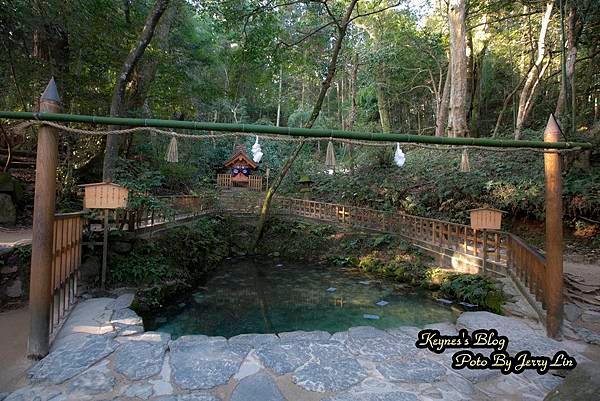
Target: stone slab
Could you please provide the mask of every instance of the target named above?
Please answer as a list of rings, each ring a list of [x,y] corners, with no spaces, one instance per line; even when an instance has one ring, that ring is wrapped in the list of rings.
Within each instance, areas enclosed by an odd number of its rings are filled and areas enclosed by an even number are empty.
[[[28,373],[29,377],[34,381],[47,380],[53,383],[58,384],[67,380],[82,372],[114,351],[118,345],[110,336],[97,336],[92,335],[84,339],[78,343],[68,343],[52,352],[47,356],[32,367]]]
[[[266,373],[262,372],[244,378],[238,383],[231,396],[230,401],[286,401],[273,379]]]

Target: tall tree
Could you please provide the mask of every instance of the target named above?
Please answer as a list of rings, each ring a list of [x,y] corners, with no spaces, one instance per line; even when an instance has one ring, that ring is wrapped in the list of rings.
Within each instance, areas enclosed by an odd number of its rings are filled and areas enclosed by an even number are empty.
[[[549,65],[549,61],[545,61],[546,55],[546,36],[553,8],[554,1],[547,1],[545,11],[541,21],[540,31],[537,43],[537,53],[532,70],[530,69],[520,94],[518,108],[516,123],[514,134],[515,139],[521,139],[523,126],[531,112],[536,91],[543,75]]]
[[[157,25],[161,17],[169,4],[170,0],[156,0],[154,6],[148,15],[138,41],[125,60],[115,86],[111,103],[110,111],[110,115],[116,117],[121,115],[123,111],[125,100],[125,93],[126,87],[129,82],[135,67],[143,55],[153,36]],[[106,143],[103,170],[103,181],[112,181],[114,174],[115,164],[118,157],[120,139],[117,134],[111,134],[107,136]],[[113,126],[111,130],[117,128]]]
[[[463,137],[468,136],[469,130],[467,119],[467,104],[468,88],[467,75],[468,67],[466,31],[466,0],[449,0],[448,17],[450,32],[450,126],[449,135],[453,137]]]
[[[349,26],[353,20],[352,14],[359,0],[351,0],[340,21],[327,9],[336,26],[336,34],[330,60],[328,64],[326,78],[321,82],[321,87],[310,116],[304,127],[307,128],[312,128],[321,111],[326,94],[331,85],[336,72],[338,60],[344,39],[347,33]],[[293,152],[284,164],[280,173],[266,193],[261,210],[257,226],[253,243],[251,249],[255,249],[263,233],[265,224],[273,197],[297,157],[304,146],[305,142],[301,141],[296,147]]]

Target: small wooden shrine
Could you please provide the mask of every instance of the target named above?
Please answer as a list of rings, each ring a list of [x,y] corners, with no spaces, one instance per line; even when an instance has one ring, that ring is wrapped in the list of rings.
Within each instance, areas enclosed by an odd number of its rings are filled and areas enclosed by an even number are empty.
[[[217,185],[222,188],[239,187],[251,189],[251,190],[262,191],[262,176],[256,174],[259,165],[249,157],[243,145],[236,145],[234,153],[224,164],[223,167],[224,173],[217,175]]]

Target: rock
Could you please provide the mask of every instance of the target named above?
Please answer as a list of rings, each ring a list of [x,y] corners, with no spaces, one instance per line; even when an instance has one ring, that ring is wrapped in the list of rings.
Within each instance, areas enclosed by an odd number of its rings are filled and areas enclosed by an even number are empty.
[[[124,309],[115,310],[110,321],[113,324],[132,325],[130,326],[137,325],[143,325],[142,318],[137,315],[134,311],[128,308],[122,308]]]
[[[335,287],[331,287],[325,290],[328,292],[335,292],[336,290],[336,288]]]
[[[139,334],[144,332],[144,330],[143,326],[137,325],[125,325],[115,324],[116,331],[118,336],[127,336]]]
[[[441,298],[437,298],[436,301],[444,305],[449,305],[453,304],[453,301],[447,299]]]
[[[345,390],[359,383],[367,377],[367,372],[355,359],[351,358],[342,359],[334,358],[320,358],[305,365],[298,369],[292,376],[293,381],[299,386],[309,391],[320,392],[335,392]]]
[[[189,394],[171,395],[162,396],[157,398],[153,398],[152,401],[221,401],[220,399],[210,394],[202,392],[194,392]]]
[[[583,311],[578,305],[571,303],[566,303],[564,306],[564,313],[565,317],[567,320],[572,322],[577,320],[582,315]]]
[[[112,302],[107,305],[105,309],[111,309],[115,311],[118,310],[128,308],[130,307],[134,299],[135,294],[133,293],[127,293],[121,295]]]
[[[70,392],[78,391],[85,394],[98,394],[112,391],[115,384],[115,378],[110,373],[97,370],[90,370],[85,372],[69,382],[68,388]]]
[[[132,251],[132,245],[130,242],[122,241],[111,241],[109,245],[111,251],[113,251],[120,254],[126,254]]]
[[[380,300],[380,301],[376,303],[376,305],[381,307],[385,306],[389,304],[390,303],[384,300]]]
[[[238,371],[244,356],[230,347],[225,339],[221,337],[210,337],[199,335],[193,336],[184,336],[170,343],[171,356],[170,363],[172,370],[172,377],[176,384],[187,390],[207,389],[227,383],[232,376]]]
[[[136,340],[123,343],[115,353],[114,360],[114,367],[116,371],[124,375],[131,380],[136,380],[145,379],[155,375],[160,372],[163,364],[163,359],[167,346],[167,342],[158,342],[134,341]]]
[[[353,354],[375,362],[383,361],[389,359],[403,357],[408,358],[413,357],[419,353],[419,349],[414,346],[415,341],[411,338],[405,335],[400,334],[393,336],[383,332],[384,335],[368,337],[358,337],[349,331],[350,334],[346,344],[347,349]]]
[[[478,306],[474,304],[469,303],[462,301],[464,302],[459,302],[460,307],[461,306],[468,311],[472,311],[476,309],[477,309]]]
[[[600,345],[600,335],[593,332],[592,331],[582,327],[577,327],[575,330],[578,335],[587,343],[591,344]]]
[[[276,344],[269,344],[262,346],[256,350],[256,353],[264,365],[268,367],[280,375],[292,372],[296,369],[310,360],[311,356],[310,354],[309,343],[305,341],[295,341],[291,342]]]
[[[0,269],[0,274],[5,275],[16,273],[18,271],[18,267],[16,266],[5,266]]]
[[[379,315],[371,314],[363,314],[363,318],[371,320],[379,320],[380,318],[380,316]]]
[[[600,313],[595,311],[589,310],[585,310],[581,316],[581,319],[583,322],[595,324],[600,324]]]
[[[93,281],[98,279],[100,273],[101,265],[101,261],[99,257],[95,256],[87,256],[81,265],[80,269],[81,279],[88,282]]]
[[[33,381],[48,380],[55,384],[59,384],[75,376],[110,354],[117,348],[118,344],[108,335],[90,335],[77,341],[67,342],[53,351],[29,370],[28,375]]]
[[[594,362],[583,362],[578,364],[576,368],[568,374],[563,382],[559,385],[544,398],[544,401],[582,401],[597,400],[600,393],[600,363]]]
[[[234,390],[229,401],[286,401],[272,378],[265,373],[257,373],[241,380]]]
[[[5,291],[6,295],[7,296],[11,298],[17,298],[22,296],[23,294],[22,284],[20,280],[21,279],[15,279],[10,285],[6,287]]]
[[[395,382],[418,383],[429,383],[441,380],[446,375],[447,371],[445,367],[439,363],[428,359],[420,359],[416,360],[394,361],[381,363],[375,368],[387,379]]]
[[[308,332],[300,330],[299,331],[287,332],[283,332],[278,334],[279,338],[283,341],[318,341],[324,341],[329,340],[331,336],[328,332],[322,331],[312,331]]]
[[[3,401],[8,397],[9,393],[7,392],[1,392],[0,395],[0,401]]]
[[[279,338],[274,334],[240,334],[242,335],[235,336],[229,339],[228,342],[231,347],[244,352],[245,353],[249,352],[251,349],[259,347],[266,344],[274,344],[279,342]]]
[[[419,398],[415,394],[401,391],[391,391],[393,392],[377,393],[346,393],[337,395],[323,399],[323,401],[419,401]]]
[[[364,285],[370,285],[371,281],[367,280],[365,281],[360,281],[357,283]]]
[[[42,387],[32,386],[27,386],[16,391],[9,395],[4,401],[62,401],[66,400],[66,396],[62,394],[62,392],[58,390],[52,389],[47,389]]]
[[[152,385],[145,383],[134,383],[125,389],[124,394],[128,397],[135,397],[143,399],[147,399],[153,395],[153,389]]]
[[[507,336],[509,340],[508,349],[509,353],[514,354],[520,351],[526,350],[530,351],[532,355],[553,357],[555,353],[565,349],[563,344],[546,336],[545,334],[538,332],[519,319],[498,315],[488,312],[465,312],[458,318],[456,323],[457,329],[464,328],[471,332],[477,329],[484,329],[493,328],[497,329],[499,335]]]
[[[384,331],[371,326],[356,326],[358,327],[353,327],[348,330],[348,334],[354,338],[359,338],[380,337],[384,337],[387,335]]]
[[[437,323],[431,324],[424,326],[424,329],[438,330],[439,331],[441,335],[450,335],[454,336],[458,334],[455,325],[445,322],[441,322],[443,323]]]
[[[7,225],[14,225],[16,222],[16,209],[13,203],[11,195],[4,193],[0,193],[0,224]]]

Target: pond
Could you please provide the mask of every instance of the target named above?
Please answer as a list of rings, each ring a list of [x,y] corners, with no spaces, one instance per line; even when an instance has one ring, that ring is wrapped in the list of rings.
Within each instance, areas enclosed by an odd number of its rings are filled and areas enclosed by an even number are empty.
[[[292,264],[283,264],[269,260],[259,262],[248,259],[226,261],[208,282],[178,304],[162,310],[153,316],[145,316],[144,321],[146,330],[168,332],[175,338],[183,335],[198,334],[229,337],[244,333],[275,333],[298,330],[323,330],[332,333],[346,330],[351,327],[368,325],[383,329],[405,325],[422,327],[427,324],[441,322],[455,322],[458,312],[436,303],[428,292],[402,286],[391,281],[368,277],[358,269]]]

